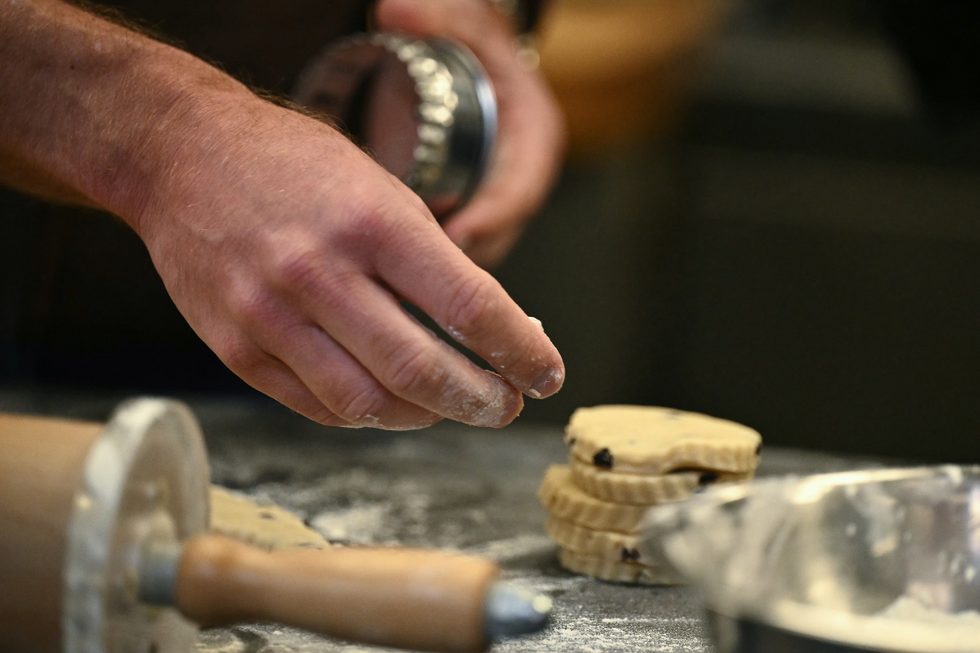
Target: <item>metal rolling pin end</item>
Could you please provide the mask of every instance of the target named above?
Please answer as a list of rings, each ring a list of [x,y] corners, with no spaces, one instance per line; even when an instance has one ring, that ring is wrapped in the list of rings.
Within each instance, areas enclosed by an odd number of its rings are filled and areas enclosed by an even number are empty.
[[[516,637],[537,632],[545,628],[549,620],[552,608],[552,601],[548,596],[519,585],[498,580],[490,588],[486,599],[485,616],[485,634],[488,640]]]
[[[482,651],[494,640],[537,632],[547,625],[552,605],[548,597],[515,584],[497,580],[497,566],[490,560],[440,551],[391,548],[343,548],[315,551],[265,552],[219,536],[202,535],[182,546],[172,541],[146,544],[139,565],[139,599],[145,603],[177,607],[183,615],[202,625],[223,625],[245,620],[269,620],[359,642],[432,651]]]

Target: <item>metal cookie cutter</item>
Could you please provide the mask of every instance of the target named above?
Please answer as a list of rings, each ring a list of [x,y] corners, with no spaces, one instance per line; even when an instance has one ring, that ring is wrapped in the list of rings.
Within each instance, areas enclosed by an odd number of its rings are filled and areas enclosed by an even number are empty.
[[[463,46],[443,40],[424,41],[386,33],[374,33],[351,37],[334,44],[310,62],[300,76],[293,93],[294,101],[332,116],[390,172],[399,178],[420,196],[437,218],[445,217],[462,207],[479,186],[495,143],[497,128],[497,105],[491,82],[477,59]]]
[[[712,488],[688,501],[658,506],[649,512],[644,544],[652,555],[665,554],[671,565],[699,586],[707,611],[707,620],[717,653],[973,653],[980,650],[980,466],[950,466],[872,469],[799,477],[791,476]]]

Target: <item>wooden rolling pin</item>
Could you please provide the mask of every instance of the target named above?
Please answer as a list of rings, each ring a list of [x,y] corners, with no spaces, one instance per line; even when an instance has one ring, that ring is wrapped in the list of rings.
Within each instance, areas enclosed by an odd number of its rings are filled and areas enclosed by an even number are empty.
[[[549,598],[497,581],[497,565],[491,560],[442,551],[393,548],[339,548],[268,552],[219,535],[201,534],[184,541],[143,541],[136,570],[139,599],[145,603],[174,606],[190,619],[205,626],[250,621],[273,621],[359,642],[432,651],[463,652],[484,650],[492,639],[537,631],[546,625],[550,609]],[[24,653],[57,653],[62,650],[64,571],[68,525],[89,452],[103,434],[103,424],[0,414],[0,589],[0,650]]]
[[[16,651],[20,653],[55,653],[62,649],[61,627],[63,580],[62,562],[66,552],[67,525],[72,512],[74,494],[80,483],[85,460],[92,445],[100,435],[103,425],[98,423],[0,414],[0,563],[0,638],[0,651]]]
[[[546,624],[550,608],[550,599],[497,581],[498,566],[489,559],[441,551],[383,547],[267,552],[219,535],[196,536],[177,550],[149,550],[144,556],[141,598],[149,602],[171,604],[187,617],[203,625],[225,625],[245,621],[272,621],[354,641],[417,650],[456,652],[484,651],[493,638],[537,631]]]

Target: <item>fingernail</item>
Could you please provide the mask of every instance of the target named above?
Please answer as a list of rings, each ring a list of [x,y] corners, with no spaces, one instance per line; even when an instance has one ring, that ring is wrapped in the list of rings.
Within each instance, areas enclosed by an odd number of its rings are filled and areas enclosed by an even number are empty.
[[[553,367],[540,374],[531,386],[528,393],[531,397],[538,399],[552,395],[560,390],[563,384],[565,376],[564,368],[558,367]]]

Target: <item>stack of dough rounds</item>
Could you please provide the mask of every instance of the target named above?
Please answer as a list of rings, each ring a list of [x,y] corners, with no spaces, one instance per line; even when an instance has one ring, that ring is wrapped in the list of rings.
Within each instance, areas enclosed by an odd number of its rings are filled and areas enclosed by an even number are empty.
[[[565,440],[570,449],[569,464],[550,466],[537,494],[550,515],[546,525],[548,533],[560,546],[559,562],[568,570],[610,581],[651,584],[673,584],[680,581],[664,560],[654,558],[640,547],[640,524],[651,505],[685,499],[697,488],[711,483],[745,481],[753,477],[761,448],[761,437],[756,431],[740,424],[695,413],[657,407],[612,405],[576,409],[566,429]]]

